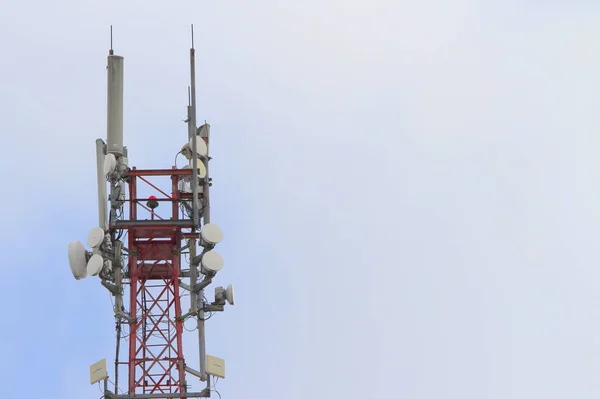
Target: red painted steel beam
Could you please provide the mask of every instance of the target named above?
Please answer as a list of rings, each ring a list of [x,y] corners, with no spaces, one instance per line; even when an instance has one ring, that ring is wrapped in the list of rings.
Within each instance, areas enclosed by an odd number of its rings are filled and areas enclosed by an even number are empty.
[[[138,169],[134,168],[127,172],[127,175],[131,177],[138,176],[181,176],[192,175],[194,172],[190,169]]]
[[[115,223],[111,224],[110,228],[111,227],[122,229],[128,229],[141,228],[150,229],[148,228],[157,229],[172,229],[189,228],[193,225],[193,221],[184,219],[182,220],[158,220],[119,220]]]

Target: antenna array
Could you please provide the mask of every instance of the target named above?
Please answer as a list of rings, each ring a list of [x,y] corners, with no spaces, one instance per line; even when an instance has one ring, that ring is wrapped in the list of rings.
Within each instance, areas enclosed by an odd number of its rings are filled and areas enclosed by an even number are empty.
[[[90,370],[90,383],[104,381],[105,397],[113,399],[134,399],[210,397],[212,378],[225,378],[224,360],[205,354],[205,323],[207,316],[224,310],[226,304],[234,305],[234,286],[216,287],[213,302],[206,301],[204,292],[224,265],[223,258],[213,249],[224,238],[220,228],[211,222],[209,191],[212,181],[209,175],[210,124],[196,125],[195,51],[192,25],[192,46],[190,50],[190,85],[188,89],[189,103],[187,109],[188,139],[180,151],[189,163],[181,168],[176,165],[168,169],[139,169],[129,166],[127,147],[123,147],[123,106],[124,58],[113,53],[111,25],[111,46],[108,57],[107,114],[107,141],[96,140],[98,197],[98,227],[92,228],[87,240],[89,252],[80,241],[70,242],[68,249],[69,261],[74,278],[81,279],[89,275],[98,277],[101,283],[115,298],[114,314],[116,323],[116,352],[114,366],[114,390],[109,390],[105,359],[95,363]],[[183,356],[183,336],[184,322],[191,318],[196,320],[200,353],[197,370],[188,366]],[[197,378],[207,384],[200,392],[189,392],[188,377]],[[128,337],[128,355],[126,360],[120,361],[121,341]],[[189,292],[190,308],[186,313],[182,313],[182,296]],[[127,385],[123,390],[118,383],[124,369],[127,373]],[[184,267],[182,255],[189,255],[189,269]],[[141,196],[142,187],[152,191],[152,195]],[[164,189],[154,180],[162,178]]]

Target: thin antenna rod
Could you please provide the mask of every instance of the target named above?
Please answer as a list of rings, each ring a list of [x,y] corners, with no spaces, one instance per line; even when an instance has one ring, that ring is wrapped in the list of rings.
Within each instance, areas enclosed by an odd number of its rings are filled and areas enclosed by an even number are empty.
[[[198,202],[199,198],[198,194],[197,163],[198,161],[196,152],[197,148],[197,142],[198,138],[196,117],[197,113],[196,106],[196,90],[195,67],[195,50],[193,47],[193,25],[191,25],[192,33],[192,47],[190,50],[190,92],[191,96],[190,106],[188,107],[189,119],[188,139],[191,140],[192,150],[192,166],[193,170],[192,181],[192,187],[193,199],[192,203],[193,215],[193,224],[194,228],[198,228],[200,225],[198,210]]]
[[[112,55],[114,54],[113,45],[113,27],[114,26],[110,25],[110,47],[109,54]]]
[[[194,26],[192,23],[191,28],[191,47],[192,49],[196,48],[194,46]]]

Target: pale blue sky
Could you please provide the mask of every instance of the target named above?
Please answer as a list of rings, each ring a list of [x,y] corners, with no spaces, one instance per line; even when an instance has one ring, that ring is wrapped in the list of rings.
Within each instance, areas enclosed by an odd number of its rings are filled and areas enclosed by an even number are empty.
[[[2,239],[3,310],[0,334],[5,345],[0,363],[3,397],[97,399],[101,393],[88,383],[88,365],[104,357],[114,358],[114,329],[109,296],[94,278],[75,282],[69,270],[66,251],[68,241],[84,238],[97,221],[94,140],[105,135],[106,61],[109,25],[114,24],[115,51],[125,57],[125,144],[129,147],[131,164],[140,167],[169,167],[188,134],[183,120],[187,103],[189,23],[195,23],[198,56],[199,118],[212,124],[213,219],[226,233],[220,249],[227,263],[217,282],[236,284],[237,304],[208,323],[209,353],[227,359],[228,378],[217,385],[224,398],[294,399],[298,398],[521,399],[591,398],[600,395],[600,189],[600,112],[600,7],[589,1],[522,2],[493,0],[357,1],[133,1],[65,2],[3,2],[0,14],[0,130],[5,151],[0,159],[4,216]],[[195,365],[194,334],[186,335],[186,358]]]

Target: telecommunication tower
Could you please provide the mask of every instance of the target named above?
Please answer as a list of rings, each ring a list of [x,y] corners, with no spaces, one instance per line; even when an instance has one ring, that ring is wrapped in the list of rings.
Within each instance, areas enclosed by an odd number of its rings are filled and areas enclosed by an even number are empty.
[[[209,175],[210,126],[206,123],[198,127],[196,121],[195,53],[192,28],[192,45],[190,51],[190,81],[187,111],[187,140],[179,152],[189,161],[186,166],[161,169],[138,169],[129,167],[128,150],[123,144],[123,100],[124,58],[113,53],[111,26],[111,48],[108,55],[107,122],[106,144],[102,139],[96,140],[98,195],[98,226],[92,229],[87,238],[88,251],[80,241],[69,242],[68,255],[71,270],[76,280],[95,275],[114,298],[114,312],[116,327],[116,353],[114,363],[114,374],[110,381],[106,360],[102,360],[90,366],[90,384],[104,382],[104,397],[108,399],[153,399],[209,397],[213,388],[211,380],[225,377],[225,360],[205,354],[205,323],[207,316],[224,310],[226,304],[234,305],[233,285],[215,288],[215,299],[208,302],[204,292],[224,265],[223,259],[213,248],[224,238],[219,227],[211,222],[209,188],[212,184]],[[197,369],[188,366],[183,351],[184,322],[192,317],[197,321],[199,356]],[[190,392],[188,378],[196,378],[206,383],[206,387],[198,392]],[[121,345],[126,340],[127,360],[120,360]],[[189,296],[190,310],[183,311],[182,296]],[[120,384],[122,370],[127,376],[124,389]],[[153,195],[141,195],[143,185]],[[155,179],[162,179],[163,189],[159,183]]]

